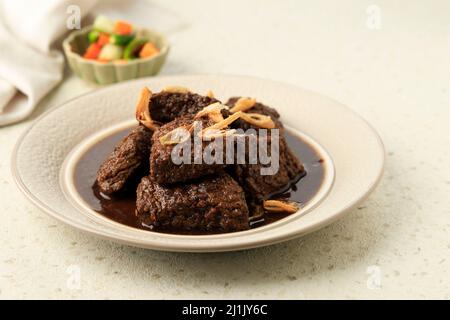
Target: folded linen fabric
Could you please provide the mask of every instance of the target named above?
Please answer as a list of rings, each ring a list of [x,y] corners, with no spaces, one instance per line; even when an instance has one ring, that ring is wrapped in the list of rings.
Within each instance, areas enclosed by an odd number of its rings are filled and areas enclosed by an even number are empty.
[[[40,100],[56,86],[62,79],[64,63],[62,52],[53,49],[52,45],[68,31],[67,21],[71,18],[71,14],[80,14],[80,19],[94,7],[97,1],[87,0],[42,0],[38,1],[20,0],[2,0],[0,4],[0,126],[18,122],[30,115]]]

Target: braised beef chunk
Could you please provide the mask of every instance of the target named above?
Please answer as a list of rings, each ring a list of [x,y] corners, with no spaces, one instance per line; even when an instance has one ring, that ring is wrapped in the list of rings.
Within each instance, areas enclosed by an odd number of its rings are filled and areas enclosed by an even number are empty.
[[[232,176],[241,186],[244,189],[249,207],[253,209],[262,204],[262,202],[272,195],[283,191],[289,187],[291,183],[293,183],[305,174],[304,168],[298,159],[289,148],[284,137],[280,135],[279,140],[279,148],[273,151],[279,151],[279,169],[275,174],[261,175],[261,168],[266,167],[270,167],[270,163],[266,165],[259,164],[250,164],[247,160],[245,164],[236,164],[230,167],[228,171]],[[267,146],[268,155],[272,157],[271,150],[271,140],[270,136],[263,137],[259,136],[258,138],[263,144]]]
[[[277,150],[279,153],[279,169],[275,174],[265,175],[261,174],[261,168],[266,167],[270,167],[270,164],[264,166],[259,162],[256,164],[250,164],[248,160],[248,147],[246,147],[246,164],[241,164],[237,163],[229,167],[228,171],[233,177],[244,189],[249,207],[251,211],[259,209],[263,201],[272,195],[280,192],[289,187],[291,183],[296,181],[305,174],[304,167],[289,148],[284,137],[283,125],[280,120],[280,115],[275,109],[256,101],[254,106],[246,111],[248,113],[257,113],[270,116],[275,124],[275,129],[279,129],[279,147]],[[241,119],[239,119],[231,125],[233,128],[246,130],[251,129],[255,129],[257,142],[267,146],[268,155],[270,156],[271,144],[271,132],[269,129],[266,136],[260,134],[259,128]],[[233,107],[236,102],[240,97],[232,97],[226,103],[229,107]]]
[[[131,188],[136,186],[142,176],[147,175],[149,170],[149,159],[151,139],[153,132],[142,126],[138,126],[131,131],[116,147],[112,153],[99,168],[96,182],[101,192],[110,195],[118,192],[127,187]]]
[[[198,95],[180,87],[172,87],[154,95],[148,88],[142,88],[136,108],[136,119],[142,124],[132,130],[116,147],[99,169],[94,190],[98,198],[104,198],[108,206],[110,202],[120,208],[122,199],[128,200],[127,217],[132,217],[134,226],[161,232],[199,234],[247,230],[256,223],[270,223],[272,217],[265,216],[267,212],[289,214],[298,211],[297,205],[282,198],[277,199],[277,195],[286,191],[306,173],[300,161],[288,147],[279,114],[275,109],[249,98],[238,101],[239,97],[230,98],[226,104],[231,108],[225,108],[214,98]],[[116,211],[113,207],[104,210]]]
[[[143,178],[137,189],[137,206],[136,213],[143,224],[156,227],[161,230],[168,229],[229,232],[249,229],[248,210],[242,188],[227,174],[223,173],[212,177],[208,177],[195,182],[165,186],[159,184],[150,176]]]
[[[154,133],[152,140],[152,146],[150,160],[151,175],[154,180],[159,183],[164,184],[187,181],[215,173],[221,171],[226,165],[218,163],[207,163],[204,159],[196,165],[195,161],[194,132],[191,133],[190,139],[180,144],[163,144],[159,139],[177,128],[184,127],[188,127],[193,124],[194,120],[190,116],[178,117],[173,121],[162,126]],[[183,160],[184,163],[176,163],[172,157],[172,151],[175,147],[180,151],[186,144],[190,144],[190,155],[185,158],[190,160],[190,164]],[[202,153],[208,146],[213,147],[213,141],[199,141]],[[202,128],[205,128],[215,123],[210,120],[201,117]],[[176,154],[181,158],[184,154],[180,152]],[[223,157],[221,162],[224,162]]]
[[[192,116],[205,107],[213,103],[218,102],[216,99],[192,93],[175,93],[162,91],[151,96],[151,107],[150,111],[152,119],[161,123],[166,123],[171,121],[180,116],[190,115]]]
[[[274,122],[277,128],[282,129],[283,125],[279,119],[280,117],[279,113],[275,109],[258,102],[256,102],[254,106],[246,112],[250,113],[257,113],[265,115],[270,116]],[[230,127],[246,130],[251,128],[258,129],[258,128],[247,122],[241,119],[236,120]],[[236,102],[240,97],[231,97],[226,103],[226,105],[232,108]]]

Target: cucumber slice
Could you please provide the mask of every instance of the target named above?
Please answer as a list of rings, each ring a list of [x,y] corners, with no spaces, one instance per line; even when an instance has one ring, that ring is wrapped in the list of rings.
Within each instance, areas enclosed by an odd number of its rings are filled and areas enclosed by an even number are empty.
[[[125,49],[124,54],[124,59],[134,59],[138,57],[138,55],[139,51],[146,42],[148,42],[148,39],[140,38],[138,39],[136,38],[129,43]]]
[[[99,33],[97,30],[93,30],[89,32],[88,37],[89,43],[93,43],[96,42],[100,35],[100,31]]]
[[[99,15],[95,20],[93,26],[93,28],[99,31],[110,34],[114,31],[114,22],[105,16],[101,15]]]
[[[110,43],[112,44],[124,46],[128,44],[134,37],[134,35],[124,35],[112,34],[110,37]]]
[[[101,60],[114,60],[121,59],[123,54],[123,48],[119,46],[112,44],[106,44],[101,50],[98,58]]]

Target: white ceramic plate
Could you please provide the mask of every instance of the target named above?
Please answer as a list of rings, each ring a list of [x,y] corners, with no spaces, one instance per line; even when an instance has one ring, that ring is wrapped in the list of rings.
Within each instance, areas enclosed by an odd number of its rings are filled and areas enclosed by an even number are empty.
[[[48,214],[79,229],[101,237],[140,247],[171,251],[205,252],[238,250],[268,245],[297,237],[329,224],[364,199],[374,188],[381,177],[384,161],[384,150],[380,138],[367,122],[344,106],[326,97],[285,84],[247,77],[198,75],[150,78],[127,82],[104,88],[73,99],[41,116],[19,140],[13,154],[12,171],[18,186],[31,201]],[[125,226],[103,217],[93,211],[78,195],[73,185],[73,169],[80,156],[97,141],[119,130],[132,125],[135,102],[139,91],[144,85],[156,92],[168,85],[179,85],[189,87],[195,92],[204,93],[211,89],[219,99],[225,100],[229,97],[238,95],[255,97],[262,102],[277,108],[285,124],[315,147],[325,161],[325,179],[317,195],[297,213],[270,225],[242,232],[215,235],[195,236],[166,234],[140,230]]]

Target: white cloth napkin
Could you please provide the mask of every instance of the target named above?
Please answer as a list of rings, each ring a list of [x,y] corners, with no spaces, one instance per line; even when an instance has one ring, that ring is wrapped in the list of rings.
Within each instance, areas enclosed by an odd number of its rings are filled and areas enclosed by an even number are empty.
[[[62,79],[64,60],[62,53],[51,48],[54,42],[68,32],[67,21],[72,12],[67,9],[73,4],[80,8],[81,17],[85,16],[97,2],[92,0],[42,0],[38,1],[22,0],[1,0],[0,5],[0,126],[17,122],[24,119],[32,112],[39,101]]]

